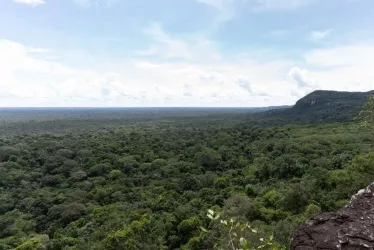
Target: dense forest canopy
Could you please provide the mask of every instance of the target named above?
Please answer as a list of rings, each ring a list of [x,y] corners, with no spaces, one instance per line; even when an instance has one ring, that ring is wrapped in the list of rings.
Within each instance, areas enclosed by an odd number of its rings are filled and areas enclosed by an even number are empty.
[[[228,248],[226,235],[219,223],[206,217],[208,209],[220,214],[221,218],[233,218],[241,223],[248,223],[256,229],[256,236],[247,235],[248,242],[254,247],[261,245],[261,239],[272,236],[275,243],[284,247],[288,246],[292,230],[318,211],[333,211],[345,205],[352,194],[374,180],[374,153],[372,131],[361,127],[373,123],[373,98],[364,107],[357,121],[353,114],[343,122],[339,122],[342,116],[336,112],[336,121],[329,111],[329,119],[310,122],[307,111],[293,120],[290,115],[294,108],[255,114],[250,110],[241,109],[233,110],[160,110],[100,111],[94,114],[84,112],[79,115],[65,115],[59,118],[49,114],[40,119],[25,119],[22,112],[14,112],[2,119],[0,142],[0,249],[182,249],[186,250],[201,249]],[[325,110],[317,109],[318,114],[325,114]]]

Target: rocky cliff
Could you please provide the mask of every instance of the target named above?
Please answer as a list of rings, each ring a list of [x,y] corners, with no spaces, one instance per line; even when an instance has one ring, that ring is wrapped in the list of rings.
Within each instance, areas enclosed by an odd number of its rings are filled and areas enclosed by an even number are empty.
[[[348,92],[330,91],[318,90],[311,93],[297,101],[294,107],[296,109],[302,109],[309,108],[317,109],[340,108],[359,107],[366,101],[369,96],[374,94],[374,91],[364,92]]]
[[[317,90],[298,100],[294,106],[290,108],[285,108],[276,110],[272,110],[259,114],[260,120],[267,119],[275,121],[279,124],[288,124],[292,123],[303,124],[318,123],[347,122],[352,121],[358,114],[363,104],[368,100],[369,96],[374,95],[374,91],[364,92],[347,92],[331,91]]]
[[[291,250],[361,250],[374,249],[374,183],[365,189],[361,190],[355,195],[352,198],[350,202],[346,207],[335,213],[323,213],[316,216],[298,228],[298,230],[294,233],[292,241]]]

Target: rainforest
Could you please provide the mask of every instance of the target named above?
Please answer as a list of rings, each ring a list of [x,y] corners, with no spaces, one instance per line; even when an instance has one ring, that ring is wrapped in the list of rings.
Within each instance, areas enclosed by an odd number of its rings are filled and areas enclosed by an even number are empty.
[[[368,100],[370,93],[346,93],[321,91],[313,93],[299,101],[295,106],[258,109],[183,108],[99,109],[2,109],[0,113],[0,249],[49,249],[53,250],[72,249],[134,249],[152,250],[232,249],[233,244],[242,245],[241,249],[259,249],[262,243],[268,241],[261,249],[288,249],[293,229],[320,211],[334,211],[344,206],[353,194],[374,180],[374,138],[372,134],[373,114],[373,99]],[[229,227],[224,226],[230,223],[252,229],[236,242],[230,238]]]

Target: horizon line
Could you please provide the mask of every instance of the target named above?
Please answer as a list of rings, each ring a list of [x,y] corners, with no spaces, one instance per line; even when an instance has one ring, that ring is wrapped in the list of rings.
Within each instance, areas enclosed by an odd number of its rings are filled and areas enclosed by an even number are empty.
[[[55,106],[57,107],[49,106],[41,106],[43,107],[35,106],[24,106],[14,107],[16,106],[8,107],[0,107],[0,109],[122,109],[143,108],[141,109],[148,108],[166,109],[171,108],[229,108],[239,108],[237,109],[244,108],[242,109],[251,108],[260,108],[281,107],[291,107],[295,105],[272,105],[270,106],[111,106],[107,107],[103,106],[71,106],[73,107],[65,106]]]

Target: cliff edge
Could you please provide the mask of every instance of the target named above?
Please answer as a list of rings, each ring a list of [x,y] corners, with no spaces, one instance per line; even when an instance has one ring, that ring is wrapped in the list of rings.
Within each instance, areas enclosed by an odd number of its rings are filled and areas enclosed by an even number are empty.
[[[374,249],[374,183],[354,195],[348,205],[335,213],[323,213],[316,216],[297,229],[292,238],[291,250],[361,250]]]

